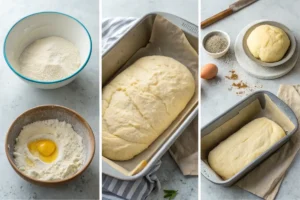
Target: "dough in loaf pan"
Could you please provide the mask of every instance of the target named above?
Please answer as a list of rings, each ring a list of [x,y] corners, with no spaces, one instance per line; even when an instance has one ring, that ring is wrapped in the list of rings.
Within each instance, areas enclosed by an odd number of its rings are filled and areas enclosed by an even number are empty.
[[[172,58],[161,56],[148,56],[139,59],[113,79],[110,83],[103,88],[102,99],[102,155],[110,159],[124,161],[132,158],[143,151],[158,137],[164,132],[186,106],[194,94],[195,90],[195,81],[190,71],[184,65]]]
[[[217,146],[213,150],[209,152],[208,159],[209,164],[212,169],[225,180],[230,178],[236,174],[244,168],[262,154],[282,138],[285,137],[285,133],[283,129],[276,123],[265,117],[263,117],[254,120],[248,123]]]

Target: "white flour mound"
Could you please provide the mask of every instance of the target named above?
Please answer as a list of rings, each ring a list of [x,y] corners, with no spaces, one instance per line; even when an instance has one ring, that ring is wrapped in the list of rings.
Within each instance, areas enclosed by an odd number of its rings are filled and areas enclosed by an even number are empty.
[[[22,53],[19,59],[19,72],[23,75],[27,77],[35,80],[44,81],[52,81],[61,79],[66,77],[72,74],[79,69],[81,63],[80,60],[80,55],[79,51],[74,44],[60,37],[53,37],[55,36],[41,39],[35,41],[27,47],[25,49]]]
[[[69,177],[76,173],[83,165],[85,160],[85,153],[83,144],[82,137],[76,133],[73,129],[71,125],[65,122],[61,122],[55,119],[50,119],[52,120],[38,121],[33,123],[25,126],[23,128],[16,140],[14,151],[15,162],[17,166],[21,171],[27,175],[36,179],[43,180],[61,180]],[[48,139],[52,140],[56,144],[58,151],[58,155],[55,161],[51,163],[45,163],[39,159],[40,158],[31,154],[28,148],[28,143],[40,139]],[[28,159],[30,159],[32,163],[28,164]]]

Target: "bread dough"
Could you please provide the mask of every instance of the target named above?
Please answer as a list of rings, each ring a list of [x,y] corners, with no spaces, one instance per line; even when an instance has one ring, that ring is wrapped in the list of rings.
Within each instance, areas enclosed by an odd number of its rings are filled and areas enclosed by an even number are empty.
[[[235,133],[222,142],[209,153],[208,157],[208,161],[211,168],[219,175],[225,180],[230,178],[236,174],[258,157],[266,151],[273,145],[278,141],[285,136],[285,132],[279,125],[272,121],[267,118],[263,117],[254,120],[244,126],[239,130]]]
[[[282,59],[285,54],[287,51],[290,45],[290,40],[287,34],[281,29],[274,26],[266,25],[262,25],[257,27],[252,31],[247,39],[247,45],[251,53],[254,57],[259,59],[264,62],[276,62]]]
[[[140,59],[121,73],[108,84],[104,87],[102,97],[102,155],[113,160],[129,160],[147,148],[173,121],[184,108],[192,97],[195,91],[195,81],[190,71],[183,65],[177,61],[171,58],[162,56],[148,56]]]

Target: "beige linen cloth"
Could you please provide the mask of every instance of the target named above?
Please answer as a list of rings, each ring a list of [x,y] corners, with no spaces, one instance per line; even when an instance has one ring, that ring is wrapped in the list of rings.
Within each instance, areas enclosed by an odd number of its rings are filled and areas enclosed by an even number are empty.
[[[293,161],[300,147],[300,128],[291,138],[288,142],[272,155],[261,164],[249,173],[242,179],[236,184],[238,186],[258,196],[267,200],[271,200],[275,199],[285,175],[289,167]],[[278,97],[290,106],[295,113],[299,122],[300,116],[300,85],[281,85],[278,92]]]
[[[196,117],[191,123],[184,131],[182,134],[175,142],[172,146],[169,151],[171,155],[175,161],[178,165],[184,176],[185,175],[198,175],[198,121],[198,117]]]

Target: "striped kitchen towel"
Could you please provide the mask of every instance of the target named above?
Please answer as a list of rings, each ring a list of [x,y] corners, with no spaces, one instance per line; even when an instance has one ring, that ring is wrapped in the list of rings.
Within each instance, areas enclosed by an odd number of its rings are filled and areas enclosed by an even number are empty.
[[[160,189],[160,183],[155,173],[159,168],[161,164],[160,160],[150,171],[146,176],[140,179],[133,181],[125,181],[119,180],[103,174],[102,177],[102,200],[143,200],[147,198],[151,192],[155,189]],[[117,40],[132,26],[134,25],[137,19],[135,18],[114,18],[110,19],[104,19],[102,23],[102,51],[105,51]]]
[[[125,33],[130,27],[134,25],[137,20],[136,18],[107,18],[103,20],[102,25],[102,51],[105,51]]]
[[[118,200],[122,199],[131,200],[143,200],[147,198],[154,189],[160,189],[160,183],[155,173],[159,168],[161,164],[160,160],[151,170],[146,176],[140,179],[133,181],[127,181],[119,180],[103,174],[102,177],[102,199],[105,200]]]

